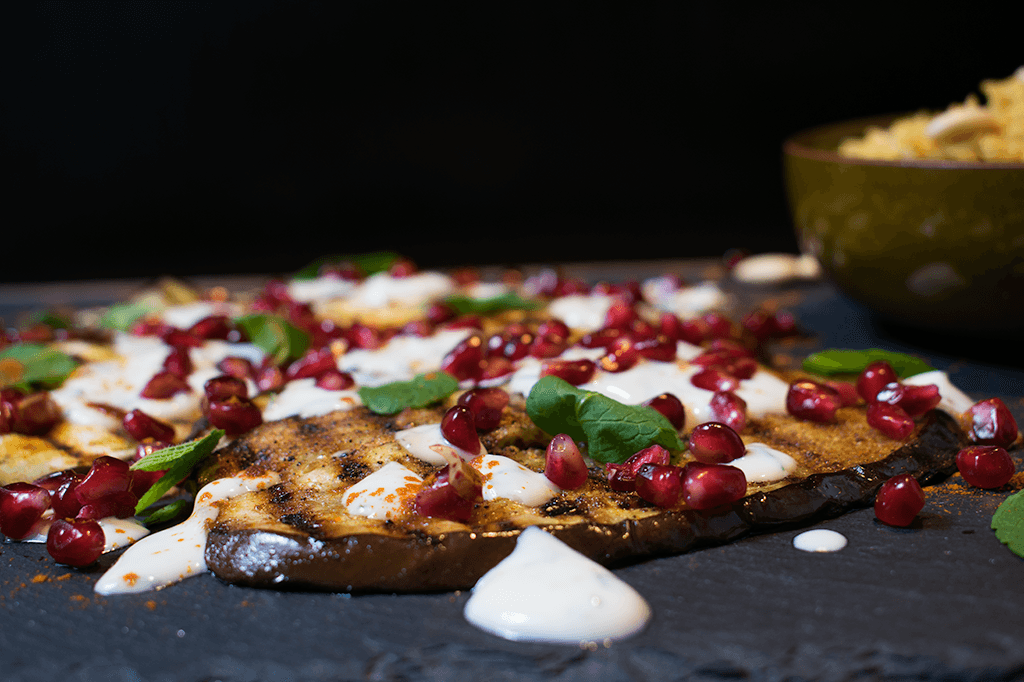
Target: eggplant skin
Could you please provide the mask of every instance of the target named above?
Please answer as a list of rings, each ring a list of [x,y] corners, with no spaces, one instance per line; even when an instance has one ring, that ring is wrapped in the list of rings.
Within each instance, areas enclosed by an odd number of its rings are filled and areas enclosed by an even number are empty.
[[[802,527],[873,503],[876,491],[887,478],[908,472],[925,485],[941,481],[956,471],[955,456],[966,440],[955,420],[943,412],[931,411],[913,439],[879,460],[834,471],[813,474],[781,487],[754,493],[735,503],[711,510],[623,510],[621,519],[607,524],[573,517],[573,522],[560,523],[558,515],[540,522],[519,518],[497,526],[428,532],[391,523],[376,529],[366,528],[340,537],[317,537],[316,531],[304,532],[283,524],[258,524],[248,528],[217,522],[210,531],[206,554],[207,565],[217,577],[229,582],[252,587],[306,589],[352,592],[423,592],[468,589],[513,549],[518,535],[527,525],[538,525],[596,562],[613,567],[648,558],[681,553],[698,548],[726,543],[746,535]]]

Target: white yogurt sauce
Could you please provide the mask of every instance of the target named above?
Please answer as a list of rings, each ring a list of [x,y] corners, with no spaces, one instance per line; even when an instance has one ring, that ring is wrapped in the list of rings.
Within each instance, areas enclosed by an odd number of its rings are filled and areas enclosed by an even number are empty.
[[[463,330],[443,330],[427,337],[407,335],[395,336],[381,348],[376,350],[360,349],[350,350],[338,359],[339,370],[350,372],[359,386],[376,386],[396,381],[407,381],[419,374],[438,370],[445,356],[472,332]]]
[[[542,474],[532,470],[507,457],[487,454],[474,458],[469,464],[481,474],[483,481],[483,500],[488,501],[500,498],[507,498],[528,506],[540,506],[562,491]]]
[[[940,370],[933,370],[902,379],[904,384],[919,386],[935,384],[940,392],[941,400],[937,408],[943,410],[955,417],[967,410],[976,402],[953,385],[947,373]]]
[[[537,527],[529,527],[522,532],[513,551],[479,580],[464,608],[464,617],[474,626],[508,640],[573,644],[624,639],[641,631],[650,619],[652,609],[637,592],[607,569],[592,561]]]
[[[206,572],[205,551],[208,529],[218,516],[221,502],[237,495],[264,488],[277,482],[280,478],[275,474],[256,478],[234,477],[220,479],[207,484],[198,493],[192,514],[186,521],[158,533],[145,537],[130,547],[100,579],[94,588],[97,593],[105,595],[143,592],[161,588],[186,578]]]
[[[187,329],[204,318],[216,315],[224,315],[231,317],[241,314],[242,307],[235,303],[220,301],[198,301],[192,303],[170,306],[160,311],[159,315],[164,322],[180,329]]]
[[[801,533],[793,538],[793,543],[794,547],[803,551],[812,552],[832,552],[839,551],[847,545],[847,538],[838,532],[826,529],[815,529]]]
[[[748,482],[771,482],[783,479],[795,470],[798,465],[795,459],[784,453],[761,443],[751,443],[746,445],[746,454],[728,463],[742,470]]]
[[[481,454],[486,454],[481,445],[481,453],[474,454],[462,449],[448,441],[442,434],[440,423],[421,425],[402,430],[395,433],[396,440],[405,450],[418,459],[433,465],[442,465],[446,463],[445,458],[431,448],[436,445],[442,445],[452,448],[464,461],[469,461]]]
[[[349,304],[361,308],[381,308],[398,305],[411,307],[421,305],[457,292],[457,285],[451,278],[441,273],[428,271],[413,274],[405,277],[393,277],[385,272],[377,273],[367,278],[352,290],[348,298]]]
[[[132,518],[121,519],[116,517],[105,517],[97,521],[104,533],[105,544],[102,553],[107,553],[128,546],[151,533],[146,527]],[[46,543],[53,516],[53,510],[47,510],[44,515],[34,526],[30,535],[18,541],[28,543]]]
[[[305,418],[327,414],[334,411],[351,409],[361,404],[361,400],[356,390],[330,390],[317,387],[315,378],[309,378],[289,381],[283,389],[263,410],[264,421],[273,421],[292,416]]]
[[[548,314],[553,317],[559,319],[571,328],[590,331],[604,327],[607,314],[612,304],[617,299],[613,296],[598,294],[589,295],[579,294],[571,294],[557,298],[548,305]]]
[[[672,313],[683,318],[691,317],[726,307],[730,301],[728,297],[714,282],[706,282],[692,286],[686,286],[673,290],[652,290],[653,299],[649,301],[658,309]]]
[[[344,505],[350,514],[376,519],[396,519],[405,515],[408,509],[408,503],[422,486],[423,479],[411,470],[396,462],[391,461],[348,489],[344,493]]]
[[[355,282],[335,276],[326,275],[310,279],[296,279],[289,282],[287,286],[288,295],[295,300],[306,303],[320,302],[343,298],[350,294],[356,286]]]

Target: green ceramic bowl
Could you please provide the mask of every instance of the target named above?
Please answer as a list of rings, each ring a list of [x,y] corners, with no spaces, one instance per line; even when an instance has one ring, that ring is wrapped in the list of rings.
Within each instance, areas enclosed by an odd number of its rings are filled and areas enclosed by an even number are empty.
[[[867,161],[842,157],[835,151],[841,139],[861,133],[869,125],[887,125],[895,115],[828,125],[800,133],[786,141],[783,148],[786,188],[798,238],[804,252],[815,254],[840,289],[886,318],[923,329],[990,333],[1024,328],[1024,163],[997,163],[926,161]]]

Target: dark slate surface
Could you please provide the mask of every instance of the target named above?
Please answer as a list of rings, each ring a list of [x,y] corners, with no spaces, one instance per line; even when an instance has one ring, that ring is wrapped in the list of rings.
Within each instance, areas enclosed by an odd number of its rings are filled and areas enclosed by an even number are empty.
[[[655,617],[646,631],[627,641],[592,649],[507,642],[476,630],[460,616],[468,594],[350,596],[337,594],[272,592],[232,587],[204,574],[157,593],[107,598],[93,595],[92,584],[115,557],[106,556],[94,571],[74,571],[52,564],[41,545],[0,544],[0,675],[7,680],[159,681],[170,680],[541,680],[725,680],[1002,680],[1024,676],[1024,563],[997,541],[988,525],[998,502],[1024,485],[1024,472],[1003,490],[980,491],[967,488],[958,476],[928,490],[928,504],[910,529],[893,529],[877,523],[868,508],[819,525],[845,534],[849,546],[834,554],[806,554],[791,547],[798,529],[749,538],[730,545],[642,563],[617,570],[618,575],[641,592],[653,606]],[[1021,420],[1024,373],[998,340],[928,338],[882,325],[823,283],[776,290],[822,346],[879,346],[922,353],[976,398],[1002,396]]]

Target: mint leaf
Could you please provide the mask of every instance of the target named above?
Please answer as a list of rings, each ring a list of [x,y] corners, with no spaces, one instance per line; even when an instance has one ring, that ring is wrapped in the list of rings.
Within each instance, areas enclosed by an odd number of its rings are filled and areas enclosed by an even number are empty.
[[[362,387],[357,390],[364,405],[377,414],[394,414],[408,407],[420,408],[442,400],[458,390],[458,380],[446,373],[440,372],[418,375],[408,382],[394,382],[376,387]]]
[[[224,435],[224,431],[216,429],[200,439],[158,450],[131,465],[131,470],[155,471],[166,470],[165,474],[145,493],[139,499],[135,509],[137,515],[161,498],[169,489],[188,476],[194,466],[211,453]]]
[[[180,499],[154,509],[148,513],[143,512],[139,515],[140,519],[144,524],[149,526],[167,522],[178,517],[188,510],[190,503],[188,500]]]
[[[8,385],[30,391],[34,386],[53,387],[60,385],[78,366],[79,362],[70,356],[42,344],[30,343],[19,343],[8,347],[0,351],[0,360],[16,363],[15,367],[20,366],[19,377]]]
[[[400,254],[390,251],[379,251],[361,254],[343,255],[334,255],[322,257],[305,266],[292,275],[294,279],[312,279],[317,277],[324,265],[336,265],[344,263],[352,263],[366,276],[387,270],[396,262],[402,258]]]
[[[861,350],[851,349],[827,349],[810,355],[803,361],[803,370],[828,377],[835,374],[858,374],[873,361],[884,360],[890,364],[899,376],[905,378],[935,369],[919,358],[903,353],[874,348]]]
[[[536,383],[528,396],[526,406],[527,413],[537,426],[549,434],[565,433],[576,441],[587,443],[589,456],[597,461],[621,463],[637,452],[653,444],[659,444],[671,451],[678,452],[685,449],[685,444],[667,418],[652,408],[638,405],[625,405],[600,393],[582,390],[555,376],[545,376]]]
[[[251,314],[234,320],[253,344],[259,347],[278,364],[297,359],[304,355],[310,344],[310,335],[279,316],[264,314]]]
[[[446,298],[444,302],[459,315],[479,314],[484,315],[511,310],[529,310],[541,307],[541,303],[523,298],[514,292],[508,292],[493,297],[478,299],[462,295],[453,295]]]
[[[139,302],[127,302],[113,305],[106,310],[98,323],[100,327],[122,331],[128,331],[136,321],[154,311],[154,306]]]
[[[1005,499],[997,509],[992,519],[991,526],[1000,542],[1007,545],[1011,551],[1019,556],[1024,557],[1024,491],[1019,491]]]

